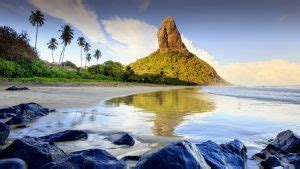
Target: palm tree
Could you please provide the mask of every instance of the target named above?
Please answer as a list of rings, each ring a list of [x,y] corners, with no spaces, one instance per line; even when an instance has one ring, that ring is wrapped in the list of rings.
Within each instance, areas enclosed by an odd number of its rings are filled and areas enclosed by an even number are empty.
[[[40,27],[44,25],[44,23],[45,19],[43,13],[41,11],[37,9],[38,10],[32,11],[31,12],[31,16],[30,14],[29,19],[30,23],[34,26],[36,26],[36,30],[35,45],[35,50],[36,48],[37,43],[38,27]]]
[[[87,57],[87,54],[90,50],[91,45],[90,44],[86,42],[84,46],[84,49],[83,49],[86,54]],[[86,58],[85,65],[86,67],[87,61],[87,60]]]
[[[58,46],[57,40],[55,38],[51,38],[49,42],[47,43],[48,47],[52,52],[52,58],[54,64],[54,62],[53,51],[57,49],[57,44]]]
[[[90,62],[92,58],[90,53],[87,53],[86,58],[86,59],[89,63],[89,67],[90,66]]]
[[[61,30],[59,30],[61,33],[60,39],[62,39],[62,44],[64,44],[63,49],[60,56],[59,63],[62,63],[64,59],[64,55],[66,46],[71,43],[72,38],[73,40],[73,34],[74,36],[73,29],[68,25],[64,25],[66,26],[63,26]]]
[[[86,42],[85,41],[84,37],[79,37],[77,40],[79,47],[80,45],[81,51],[80,56],[81,56],[80,69],[82,66],[82,50],[85,45]]]
[[[95,57],[97,61],[97,65],[98,65],[98,61],[102,55],[101,54],[100,50],[98,49],[96,49],[94,55],[94,59]]]

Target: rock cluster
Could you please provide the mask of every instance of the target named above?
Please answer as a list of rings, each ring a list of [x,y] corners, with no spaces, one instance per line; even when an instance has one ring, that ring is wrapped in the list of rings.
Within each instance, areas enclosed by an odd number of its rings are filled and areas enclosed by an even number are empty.
[[[132,136],[131,137],[128,133],[124,132],[117,132],[119,133],[115,133],[105,138],[106,139],[110,141],[114,144],[119,145],[123,145],[132,146],[136,143],[135,142]]]
[[[0,109],[0,119],[10,118],[9,120],[5,122],[8,126],[9,125],[23,124],[35,118],[40,117],[47,115],[50,111],[49,109],[45,108],[38,104],[34,103],[27,103],[25,104],[21,104],[14,106],[6,108]]]
[[[229,143],[219,145],[211,141],[204,142],[200,144],[197,144],[197,146],[201,152],[206,161],[211,168],[246,168],[246,156],[247,150],[246,148],[241,141],[240,141],[236,139],[234,141],[228,142]]]
[[[0,122],[0,145],[4,145],[5,143],[5,141],[8,137],[10,132],[9,127],[7,124]]]
[[[20,87],[12,86],[4,90],[11,91],[16,91],[27,90],[31,90],[29,88],[25,87]]]
[[[296,168],[300,168],[300,137],[295,134],[290,130],[280,132],[274,140],[270,140],[269,144],[259,153],[255,154],[252,158],[260,161],[260,165],[265,168],[272,168],[280,166],[284,166],[282,167],[287,168],[293,166]]]
[[[26,165],[25,161],[22,160],[17,158],[12,158],[10,159],[1,159],[0,162],[0,168],[3,169],[27,169],[27,163]]]
[[[42,140],[46,142],[60,142],[73,141],[81,139],[86,139],[88,138],[88,134],[84,131],[78,130],[68,130],[60,132],[53,134],[51,134],[46,136],[38,137]]]
[[[42,169],[55,169],[53,168],[62,169],[110,169],[108,168],[117,169],[124,169],[126,168],[126,164],[118,160],[113,156],[106,151],[105,150],[97,149],[87,149],[89,150],[84,150],[70,153],[69,155],[59,161],[55,162],[49,163],[43,166]]]
[[[10,145],[0,153],[0,157],[3,158],[18,158],[24,160],[27,164],[29,168],[40,168],[44,165],[48,163],[57,161],[66,156],[66,155],[63,150],[62,150],[54,144],[49,144],[51,143],[44,142],[40,139],[32,137],[23,137],[25,138],[17,139]]]
[[[188,51],[185,45],[182,41],[181,36],[178,30],[174,20],[171,16],[168,16],[162,23],[162,25],[158,31],[157,34],[159,48],[161,53],[165,53],[171,51],[177,51],[186,53]]]
[[[246,164],[246,148],[238,139],[233,141],[225,144],[218,145],[212,141],[208,141],[200,144],[195,145],[187,141],[181,141],[174,143],[168,145],[162,148],[155,152],[149,153],[142,156],[137,163],[136,168],[139,169],[164,168],[164,169],[195,168],[201,169],[202,168],[245,168]]]
[[[164,168],[164,169],[199,168],[246,168],[247,150],[241,141],[236,140],[223,144],[219,145],[211,141],[207,141],[200,144],[194,144],[184,140],[172,143],[161,148],[147,153],[141,156],[126,156],[119,160],[104,150],[98,149],[90,149],[74,152],[67,154],[54,143],[56,142],[73,141],[81,139],[87,139],[88,135],[85,131],[77,130],[68,130],[40,137],[25,137],[15,140],[8,146],[4,149],[0,151],[0,168],[31,169],[40,168],[44,169],[65,168],[110,168],[121,169],[129,168],[126,164],[127,160],[133,160],[137,162],[136,167],[138,169]],[[285,168],[300,168],[300,137],[294,134],[291,130],[280,132],[275,139],[271,140],[265,149],[253,156],[253,159],[259,160],[261,167],[266,168],[271,168],[281,166]],[[23,118],[20,122],[25,122],[34,118],[48,114],[49,110],[35,103],[29,103],[2,109],[0,109],[0,118],[11,118],[9,121],[18,115]],[[133,146],[135,142],[134,138],[126,132],[117,132],[105,138],[114,144],[121,145]],[[5,145],[5,141],[9,134],[9,127],[7,124],[0,122],[0,143]]]

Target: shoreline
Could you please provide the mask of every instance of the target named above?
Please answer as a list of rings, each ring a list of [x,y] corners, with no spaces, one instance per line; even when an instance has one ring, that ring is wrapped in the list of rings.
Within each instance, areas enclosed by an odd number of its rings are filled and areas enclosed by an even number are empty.
[[[145,84],[113,82],[82,83],[51,83],[47,84],[33,83],[2,82],[1,82],[0,85],[0,97],[5,99],[0,99],[0,108],[8,107],[19,104],[24,103],[35,102],[49,108],[54,109],[72,109],[93,107],[110,98],[125,96],[133,94],[167,90],[180,89],[192,87],[199,87],[197,86],[174,86],[151,84]],[[27,87],[31,90],[23,91],[5,91],[6,87],[15,86],[13,85],[21,87]]]
[[[122,122],[124,117],[131,117],[130,114],[126,114],[123,109],[120,109],[123,115],[111,114],[111,117],[101,113],[106,111],[91,110],[96,106],[100,106],[105,100],[139,93],[189,88],[195,88],[195,86],[176,86],[154,85],[144,86],[133,84],[98,83],[96,84],[63,84],[50,84],[42,85],[36,84],[28,85],[28,83],[19,83],[17,84],[0,84],[0,97],[5,98],[0,101],[0,108],[4,107],[8,107],[19,104],[18,101],[35,102],[49,108],[58,109],[57,113],[52,113],[42,118],[33,120],[30,125],[25,128],[14,130],[11,135],[7,140],[9,144],[15,139],[28,134],[32,132],[32,137],[38,137],[74,129],[86,132],[89,137],[84,140],[79,140],[75,142],[57,143],[57,146],[67,153],[95,148],[95,146],[108,152],[119,160],[133,157],[142,158],[144,154],[154,152],[151,150],[166,148],[171,145],[184,143],[202,145],[200,144],[217,145],[235,144],[239,149],[241,144],[247,152],[239,155],[243,160],[243,165],[251,168],[259,166],[261,162],[263,165],[269,157],[260,161],[255,155],[260,153],[269,153],[263,151],[264,144],[272,144],[266,140],[274,137],[252,133],[250,139],[245,139],[244,135],[239,135],[229,140],[212,140],[212,142],[207,142],[210,138],[205,136],[213,136],[203,130],[201,138],[197,141],[197,136],[193,139],[186,137],[181,137],[158,136],[141,132],[129,129],[138,126],[143,130],[143,126],[139,124],[139,120],[143,120],[143,118],[133,118],[132,121]],[[114,145],[106,140],[106,136],[113,135],[119,132],[124,132],[129,134],[136,142],[136,145],[124,148]],[[149,121],[157,122],[156,126],[162,124],[159,129],[168,129],[164,116],[160,116],[157,113],[155,119]],[[20,87],[28,87],[32,90],[18,91],[5,91],[4,89],[12,85],[17,85]],[[91,113],[87,116],[83,116],[86,110],[90,110],[96,114],[98,113],[104,119],[98,118]],[[283,135],[294,135],[294,133],[288,128],[282,130]],[[132,166],[136,165],[137,160],[129,160],[125,160],[126,164]],[[65,122],[55,121],[52,119],[69,119]],[[108,125],[119,126],[114,128],[104,127]],[[249,128],[244,128],[239,131],[248,131]],[[165,101],[173,100],[172,99],[164,97]],[[234,127],[233,123],[230,129],[234,132]],[[132,127],[130,123],[134,123],[138,124]],[[3,103],[11,105],[5,106],[2,105]],[[246,158],[248,155],[252,160]],[[200,119],[195,116],[195,120]],[[208,127],[203,125],[203,129]],[[210,123],[214,125],[219,123]],[[148,95],[146,97],[153,98]],[[215,147],[211,147],[213,151]],[[15,102],[12,105],[11,101]],[[207,122],[210,122],[208,117]],[[152,130],[154,125],[151,125]],[[202,98],[206,101],[208,99]],[[171,125],[176,123],[170,123]]]

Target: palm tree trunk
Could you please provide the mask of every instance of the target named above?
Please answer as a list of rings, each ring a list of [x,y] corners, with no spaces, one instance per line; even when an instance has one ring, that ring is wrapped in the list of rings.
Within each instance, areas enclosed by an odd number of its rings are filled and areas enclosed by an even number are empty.
[[[51,63],[54,63],[53,50],[52,51],[52,58],[53,62]]]
[[[98,62],[98,58],[97,60],[96,73],[98,74],[99,65]]]
[[[87,65],[87,59],[85,59],[85,68]],[[87,52],[86,53],[87,55]]]
[[[65,45],[64,44],[63,49],[60,55],[59,60],[59,65],[61,62],[62,55],[65,49]]]
[[[82,45],[81,47],[81,54],[80,52],[81,59],[79,71],[81,71],[82,67]]]
[[[62,58],[63,67],[65,67],[64,58],[65,54],[65,50],[64,50]]]
[[[36,50],[37,41],[38,29],[38,24],[36,27],[36,31],[35,44],[35,48]]]

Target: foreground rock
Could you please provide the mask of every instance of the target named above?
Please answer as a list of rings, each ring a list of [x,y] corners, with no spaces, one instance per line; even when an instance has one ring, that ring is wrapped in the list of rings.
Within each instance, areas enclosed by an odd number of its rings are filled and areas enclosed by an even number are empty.
[[[238,140],[235,140],[228,143],[219,145],[211,141],[209,141],[199,144],[196,145],[205,159],[208,164],[211,168],[232,168],[230,167],[237,168],[245,168],[246,166],[246,155],[247,151],[245,145],[244,147],[243,143]]]
[[[0,162],[0,168],[3,169],[27,169],[27,165],[26,164],[23,160],[16,158],[13,158],[9,159],[1,159]]]
[[[269,168],[281,166],[286,167],[294,166],[296,168],[300,168],[300,137],[295,134],[290,130],[287,130],[280,133],[279,133],[275,139],[270,141],[266,148],[261,151],[261,152],[254,155],[253,158],[261,161],[260,165],[265,168]]]
[[[188,52],[187,48],[186,47],[182,41],[181,36],[178,30],[174,20],[171,16],[168,16],[163,22],[161,27],[160,28],[157,33],[158,42],[160,51],[161,53],[165,53],[170,51],[187,52]]]
[[[131,137],[128,133],[124,132],[119,132],[114,134],[113,134],[105,138],[106,139],[110,141],[114,144],[118,145],[122,145],[133,146],[135,143],[135,141],[132,136]]]
[[[10,118],[9,120],[5,122],[7,125],[22,124],[27,122],[35,118],[47,115],[50,112],[49,109],[45,108],[38,104],[34,103],[27,103],[25,104],[21,104],[14,106],[6,108],[0,109],[0,119]]]
[[[114,157],[106,151],[105,150],[95,149],[89,149],[87,150],[79,151],[71,153],[68,156],[57,162],[53,162],[45,165],[41,168],[46,169],[66,169],[64,168],[73,169],[84,169],[82,168],[91,169],[121,169],[125,168],[125,164],[121,162]]]
[[[136,168],[143,169],[157,168],[172,169],[187,168],[191,169],[210,168],[246,168],[246,154],[247,150],[243,143],[238,140],[235,140],[228,143],[219,145],[211,141],[209,141],[199,144],[195,145],[187,141],[182,141],[170,144],[160,149],[153,153],[148,153],[140,157],[139,161],[137,163]]]
[[[4,145],[5,143],[5,141],[8,137],[10,132],[9,127],[7,124],[0,122],[0,145]]]
[[[139,169],[152,169],[156,168],[169,169],[178,169],[187,168],[192,169],[209,168],[209,167],[204,158],[201,154],[200,152],[195,145],[187,141],[179,141],[181,142],[176,142],[168,145],[162,148],[157,151],[152,153],[152,152],[146,154],[142,156],[141,157],[137,163],[136,168]]]
[[[46,135],[48,136],[38,137],[42,140],[46,142],[58,142],[73,141],[81,139],[86,139],[88,138],[88,134],[86,132],[79,130],[65,130],[67,131],[59,132],[54,134]]]
[[[29,88],[25,87],[20,87],[12,86],[4,90],[10,91],[14,91],[27,90],[31,90]]]
[[[18,158],[24,160],[27,164],[29,169],[30,168],[40,168],[44,165],[51,162],[55,162],[66,156],[66,154],[59,148],[54,144],[49,144],[51,143],[44,142],[40,139],[31,137],[25,137],[23,138],[14,140],[14,142],[5,149],[4,150],[0,152],[0,158]]]

